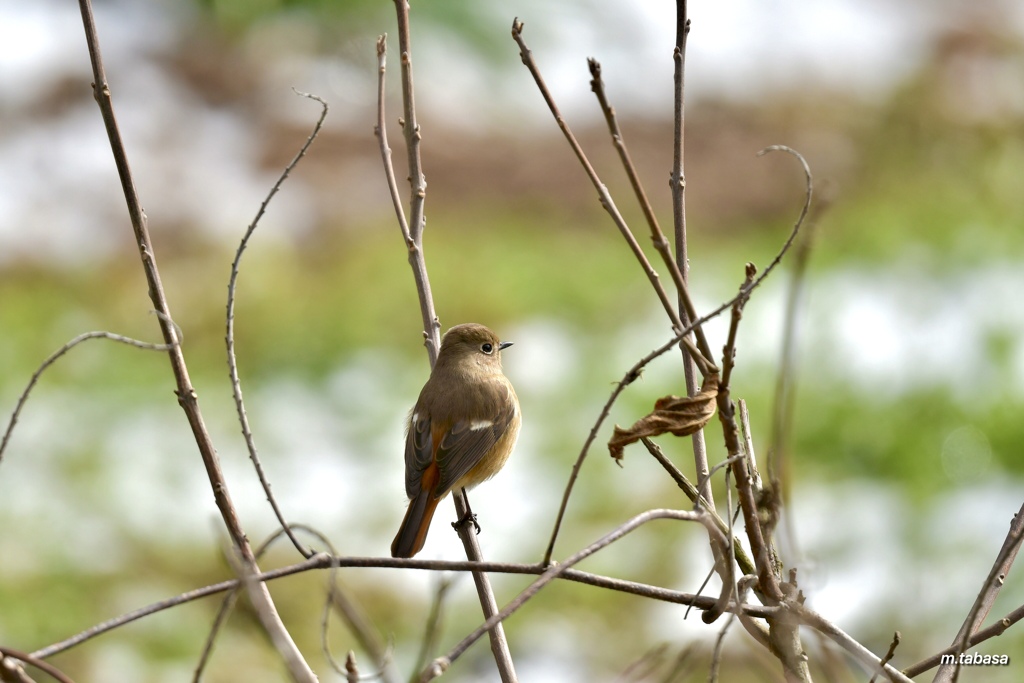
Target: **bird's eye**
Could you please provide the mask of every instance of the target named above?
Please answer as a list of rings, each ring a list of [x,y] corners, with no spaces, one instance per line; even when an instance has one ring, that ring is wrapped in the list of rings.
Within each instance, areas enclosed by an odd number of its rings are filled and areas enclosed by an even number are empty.
[[[483,353],[487,354],[491,354],[493,351],[493,345],[487,341],[486,343],[482,344],[481,349]]]

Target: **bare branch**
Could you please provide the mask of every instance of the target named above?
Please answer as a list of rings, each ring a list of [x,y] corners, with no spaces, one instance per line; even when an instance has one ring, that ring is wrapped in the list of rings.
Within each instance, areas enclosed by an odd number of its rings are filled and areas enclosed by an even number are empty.
[[[513,38],[519,46],[522,60],[530,72],[558,125],[595,188],[602,206],[609,214],[643,269],[670,319],[673,331],[679,332],[683,327],[682,321],[661,284],[659,277],[650,263],[615,204],[610,194],[593,167],[559,110],[522,36],[523,23],[516,19],[513,24],[512,31]]]
[[[440,347],[440,323],[435,312],[423,251],[423,233],[425,225],[424,203],[427,184],[423,173],[420,149],[421,131],[416,116],[414,96],[408,0],[395,0],[401,65],[404,118],[402,122],[408,155],[410,190],[410,216],[408,225],[403,225],[402,213],[396,208],[419,298],[425,343],[431,368],[435,365]],[[384,123],[384,98],[383,93],[386,62],[386,42],[383,37],[377,43],[379,77],[378,94],[378,120],[377,127],[386,174],[390,175],[389,184],[393,185],[393,173]],[[502,683],[513,683],[516,679],[514,666],[502,625],[498,622],[490,633],[492,651]],[[484,616],[488,618],[497,612],[497,603],[487,575],[474,571],[474,580]],[[475,562],[483,559],[474,531],[464,525],[457,529],[468,559]],[[452,496],[459,520],[463,519],[469,508],[461,491],[455,491]],[[398,193],[392,189],[392,197]]]
[[[260,581],[270,581],[314,570],[328,569],[334,566],[344,568],[381,568],[414,569],[448,572],[475,572],[532,575],[542,575],[548,567],[538,564],[456,561],[371,557],[335,557],[325,553],[319,553],[308,560],[262,573],[254,577]],[[183,593],[104,621],[66,639],[30,653],[34,657],[44,659],[68,650],[95,637],[155,613],[200,599],[235,589],[240,585],[238,579],[231,579]],[[557,578],[675,604],[690,605],[702,610],[711,609],[718,600],[655,586],[569,569],[560,574]],[[780,613],[780,608],[746,604],[734,605],[726,611],[740,611],[752,617],[769,618]]]
[[[388,142],[385,118],[386,44],[386,33],[378,37],[377,46],[378,69],[377,112],[377,122],[374,128],[374,133],[378,138],[381,155],[389,191],[396,214],[396,220],[408,248],[415,244],[411,235],[399,191],[392,160],[392,152]]]
[[[670,273],[677,290],[677,294],[689,319],[694,319],[698,317],[684,277],[678,265],[671,255],[671,247],[659,224],[632,160],[620,129],[615,111],[608,101],[601,75],[601,67],[597,59],[589,59],[588,63],[592,77],[591,87],[597,98],[608,125],[614,146],[618,152],[637,199],[650,229],[652,242]],[[713,355],[702,327],[698,325],[694,329],[697,345],[706,358],[712,359]]]
[[[676,28],[673,55],[674,68],[673,111],[673,164],[670,176],[670,192],[672,200],[676,266],[684,283],[688,283],[689,259],[686,220],[686,185],[684,167],[685,105],[685,67],[686,45],[690,27],[686,0],[676,0]],[[696,474],[698,478],[706,477],[709,467],[704,431],[700,431],[691,436],[691,440]],[[697,392],[696,368],[694,363],[684,356],[683,362],[686,389],[689,396]],[[696,313],[687,297],[680,295],[679,300],[680,316],[687,323],[696,318]],[[713,504],[715,499],[709,483],[700,493]]]

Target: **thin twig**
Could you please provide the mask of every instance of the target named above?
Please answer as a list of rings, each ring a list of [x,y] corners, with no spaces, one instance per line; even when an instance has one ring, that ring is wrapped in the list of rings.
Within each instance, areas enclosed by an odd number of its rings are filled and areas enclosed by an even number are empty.
[[[222,600],[206,638],[198,661],[193,671],[192,683],[200,683],[211,658],[217,637],[235,606],[240,595],[241,585],[236,583],[235,587],[228,591]],[[267,544],[256,550],[256,557],[259,558]]]
[[[729,531],[729,526],[714,509],[708,506],[707,501],[700,497],[697,489],[664,453],[658,444],[647,437],[640,439],[649,452],[662,466],[688,498],[695,506],[708,512],[722,533],[728,535]],[[732,544],[736,562],[743,574],[752,574],[755,570],[754,564],[738,539],[733,537]]]
[[[753,444],[752,431],[750,425],[749,415],[745,399],[738,399],[737,403],[739,408],[741,433],[743,437],[744,450],[753,480],[753,485],[756,491],[760,491],[762,487],[762,482],[758,468]]]
[[[44,672],[61,683],[74,683],[70,678],[56,667],[32,655],[7,647],[0,647],[0,655],[18,660],[34,667]],[[0,666],[4,666],[1,662]]]
[[[161,281],[145,216],[133,179],[124,145],[119,132],[99,47],[99,42],[90,0],[79,0],[93,75],[94,95],[100,109],[118,172],[148,286],[149,295],[159,316],[164,340],[170,347],[167,352],[175,378],[178,401],[187,417],[207,471],[215,501],[233,544],[237,548],[246,571],[251,574],[259,571],[249,544],[228,491],[217,453],[205,425],[198,403],[198,396],[191,382]],[[313,682],[317,679],[302,656],[276,611],[273,601],[265,584],[257,583],[251,586],[250,597],[263,619],[263,627],[288,667],[293,680]]]
[[[645,523],[658,519],[671,519],[701,523],[715,540],[721,544],[726,542],[706,512],[663,509],[654,509],[637,515],[600,539],[569,557],[562,563],[549,566],[540,577],[525,589],[496,615],[490,618],[463,639],[444,656],[438,658],[422,672],[419,680],[424,683],[441,675],[477,640],[496,624],[507,618],[521,607],[550,582],[579,562],[620,539]],[[719,605],[727,602],[732,590],[732,566],[724,568],[722,597],[712,609],[717,609]]]
[[[744,451],[739,435],[739,430],[735,417],[735,408],[731,400],[728,385],[723,383],[716,398],[719,418],[723,428],[726,448],[730,458],[744,518],[744,523],[759,580],[760,594],[771,604],[779,604],[783,598],[774,566],[771,561],[770,540],[763,533],[758,515],[757,502],[749,470],[741,457]],[[726,344],[724,364],[731,365],[731,352],[735,337],[736,329],[743,305],[749,297],[750,288],[754,280],[754,270],[751,264],[747,264],[744,282],[732,310],[732,321],[730,327],[730,343]]]
[[[880,666],[883,667],[894,658],[896,649],[901,641],[901,634],[897,629],[894,634],[888,650],[885,656],[881,659]],[[869,683],[875,683],[878,676],[878,671],[869,679]]]
[[[659,224],[630,155],[618,123],[615,111],[608,101],[601,75],[601,66],[597,60],[590,58],[588,64],[592,76],[591,87],[597,98],[609,128],[613,143],[619,155],[650,230],[652,242],[670,273],[677,290],[677,294],[689,319],[697,319],[696,310],[683,275],[671,253],[671,247]],[[698,347],[707,359],[714,356],[701,326],[697,326],[694,331]]]
[[[292,171],[302,159],[320,131],[329,110],[328,104],[318,96],[295,90],[296,94],[321,103],[322,111],[312,131],[293,159],[288,163],[262,202],[253,220],[244,234],[236,251],[231,267],[228,290],[225,339],[230,380],[238,418],[249,454],[264,492],[278,522],[298,552],[304,557],[309,558],[315,551],[302,545],[293,533],[276,500],[258,454],[244,404],[235,351],[234,318],[237,284],[242,256],[256,228],[270,203]]]
[[[830,203],[827,193],[825,199],[817,202],[798,243],[791,261],[790,275],[783,318],[783,331],[781,345],[781,354],[772,403],[772,421],[767,460],[767,470],[772,489],[775,508],[785,508],[782,544],[793,562],[798,562],[801,555],[794,525],[795,517],[792,510],[791,479],[788,475],[790,438],[794,416],[797,379],[797,334],[799,315],[811,252],[813,247],[817,220]]]
[[[155,344],[141,341],[106,331],[93,331],[78,335],[62,346],[48,357],[34,372],[27,385],[19,397],[0,444],[0,464],[3,460],[3,456],[18,419],[31,391],[35,386],[43,372],[47,369],[63,355],[79,344],[91,339],[106,339],[138,348],[147,350],[166,351],[172,348],[166,344]]]
[[[735,614],[731,614],[721,627],[717,635],[713,649],[708,679],[708,683],[717,683],[718,679],[725,636],[736,618]]]
[[[385,118],[386,46],[387,34],[378,37],[377,46],[378,71],[377,108],[377,121],[373,131],[378,139],[388,187],[398,224],[404,240],[410,249],[415,244],[411,235],[406,217],[395,174],[392,159],[392,151],[388,142]]]
[[[441,631],[441,624],[443,620],[444,604],[447,594],[453,583],[449,576],[441,574],[435,592],[424,630],[420,651],[413,667],[413,671],[420,671],[425,665],[437,648]]]

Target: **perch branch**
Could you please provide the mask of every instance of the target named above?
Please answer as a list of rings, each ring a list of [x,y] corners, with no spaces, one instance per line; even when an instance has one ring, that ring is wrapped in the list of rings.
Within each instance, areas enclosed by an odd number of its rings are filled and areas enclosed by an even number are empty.
[[[395,0],[401,67],[404,118],[402,122],[408,155],[410,190],[410,215],[408,227],[402,228],[419,298],[425,342],[431,367],[435,365],[440,347],[439,321],[435,312],[423,250],[424,210],[426,186],[420,151],[421,131],[416,116],[414,96],[408,0]],[[517,680],[512,658],[502,624],[496,623],[489,634],[492,652],[502,683],[512,683]],[[393,172],[387,170],[391,163],[390,151],[386,141],[383,92],[386,69],[386,42],[382,36],[377,45],[379,82],[377,127],[386,173],[393,178]],[[473,576],[484,617],[489,619],[498,611],[497,602],[487,574],[474,571]],[[472,561],[482,561],[483,557],[476,539],[475,528],[471,529],[469,525],[460,525],[457,530],[468,559]],[[469,510],[462,491],[455,491],[452,496],[458,519],[463,519]]]

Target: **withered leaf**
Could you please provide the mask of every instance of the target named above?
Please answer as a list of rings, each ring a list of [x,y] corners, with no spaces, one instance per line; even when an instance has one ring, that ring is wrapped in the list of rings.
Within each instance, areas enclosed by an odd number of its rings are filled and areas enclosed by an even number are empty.
[[[681,397],[673,395],[664,396],[656,401],[654,411],[636,422],[630,429],[623,429],[616,425],[611,439],[608,444],[611,456],[620,462],[623,456],[624,447],[645,437],[652,437],[667,433],[679,436],[691,435],[706,425],[715,412],[719,381],[718,373],[706,376],[699,392],[692,397]]]

